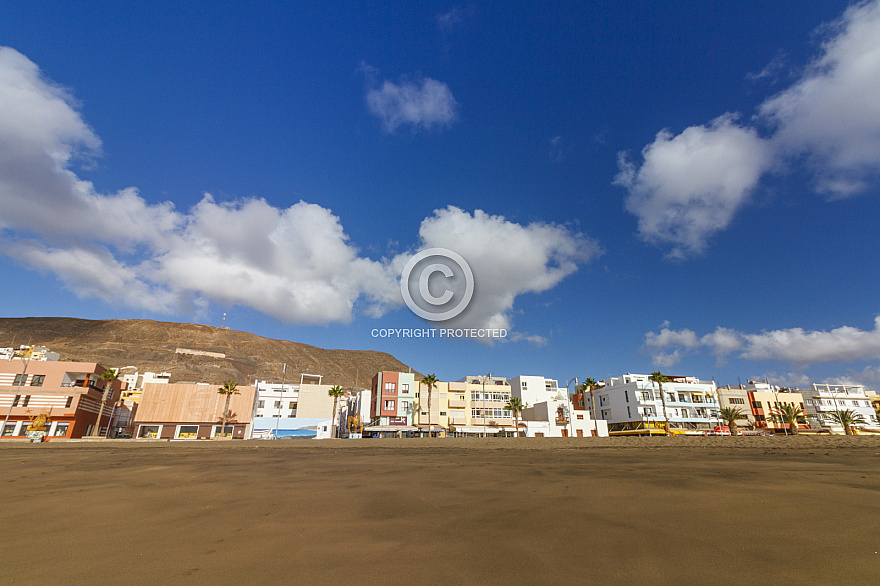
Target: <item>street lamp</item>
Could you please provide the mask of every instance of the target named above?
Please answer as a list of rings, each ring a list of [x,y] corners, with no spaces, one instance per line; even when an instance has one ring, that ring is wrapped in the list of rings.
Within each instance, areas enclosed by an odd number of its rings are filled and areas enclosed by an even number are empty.
[[[569,408],[570,396],[568,392],[569,386],[573,380],[576,388],[578,381],[578,377],[573,377],[575,378],[569,380],[566,385],[565,411],[568,411],[569,427],[570,433],[574,436],[573,424],[572,420],[573,418],[572,409]]]
[[[283,395],[285,391],[284,384],[286,372],[286,363],[283,364],[281,386],[279,390],[280,394],[278,404],[279,406],[277,412],[276,420],[275,437],[274,439],[278,440],[278,434],[279,426],[281,415],[281,411],[283,408]]]
[[[485,388],[486,376],[481,374],[482,388],[482,405],[483,427],[483,438],[487,437],[486,426],[486,399]],[[489,373],[487,377],[491,379],[493,373]]]

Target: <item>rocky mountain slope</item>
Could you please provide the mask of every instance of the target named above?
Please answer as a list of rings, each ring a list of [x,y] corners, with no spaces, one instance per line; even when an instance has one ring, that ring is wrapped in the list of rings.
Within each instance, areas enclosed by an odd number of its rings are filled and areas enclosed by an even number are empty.
[[[290,341],[265,338],[254,334],[204,325],[142,320],[89,320],[70,318],[34,317],[30,318],[0,318],[0,347],[17,347],[23,344],[43,345],[61,354],[61,360],[98,362],[108,367],[136,366],[140,371],[171,372],[171,382],[206,382],[220,384],[231,379],[241,384],[253,384],[254,379],[276,381],[281,380],[283,363],[287,364],[286,380],[299,382],[301,373],[324,375],[323,382],[348,387],[370,388],[371,378],[380,370],[408,372],[410,368],[389,354],[377,351],[325,349]]]

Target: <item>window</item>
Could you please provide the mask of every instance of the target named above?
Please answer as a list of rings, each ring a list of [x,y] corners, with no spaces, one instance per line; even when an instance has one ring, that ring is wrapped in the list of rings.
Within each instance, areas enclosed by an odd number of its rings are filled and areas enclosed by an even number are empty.
[[[386,410],[394,410],[395,408],[395,401],[393,400],[385,400],[384,403],[383,409]]]
[[[177,438],[184,439],[194,439],[198,437],[198,433],[199,427],[196,425],[182,425],[178,427]]]
[[[745,405],[745,401],[743,398],[739,398],[733,397],[734,398],[729,398],[728,401],[731,404]]]
[[[281,401],[279,400],[275,401],[274,402],[273,408],[277,409],[281,407]]]
[[[265,406],[265,401],[263,400],[259,400],[258,403],[257,407],[260,408],[264,408]]]
[[[628,402],[629,402],[629,399],[628,392],[626,389],[624,392],[625,397],[625,401]]]
[[[61,437],[66,436],[69,428],[69,423],[58,423],[56,426],[55,431],[53,435],[56,437]]]
[[[679,402],[688,402],[687,395],[683,393],[679,393],[678,396]]]
[[[43,385],[45,377],[45,375],[34,375],[32,378],[31,382],[31,386],[33,386],[38,387]]]
[[[17,374],[14,378],[13,384],[14,386],[18,386],[25,385],[26,383],[27,378],[27,374]]]
[[[233,432],[233,426],[228,425],[224,428],[221,426],[214,426],[213,431],[214,429],[214,437],[231,437]]]
[[[21,396],[16,394],[13,400],[12,407],[16,407],[20,404],[19,403]]]
[[[292,410],[297,408],[297,402],[295,401],[290,401],[289,404],[289,409],[291,409]]]
[[[651,400],[651,397],[650,393],[646,392],[641,392],[641,396],[642,400],[646,401]]]
[[[14,423],[10,423],[12,424],[6,424],[3,430],[2,436],[3,434],[4,438],[6,436],[12,436],[15,429],[16,424]]]
[[[761,409],[762,407],[762,405],[760,401],[753,401],[752,403],[752,407],[756,409]]]
[[[577,414],[577,419],[579,420],[583,420],[584,418],[583,414]]]
[[[387,382],[389,383],[385,383],[385,391],[391,393],[395,393],[396,391],[396,384],[391,382]]]
[[[666,400],[671,402],[675,402],[676,400],[674,393],[667,393],[667,396]]]
[[[447,413],[444,411],[440,411],[440,416],[446,416]]]
[[[401,386],[401,392],[404,393],[408,393],[409,391],[409,384],[407,383],[402,383]]]
[[[401,401],[400,404],[400,408],[401,412],[406,413],[408,413],[410,408],[410,403],[407,401]]]
[[[72,396],[68,396],[66,399],[65,408],[70,408],[72,404],[73,397]]]
[[[139,438],[159,438],[159,425],[152,425],[148,426],[144,425],[140,427],[138,435]]]
[[[23,401],[22,404],[23,407],[27,407],[31,397],[32,396],[29,395],[25,396]]]

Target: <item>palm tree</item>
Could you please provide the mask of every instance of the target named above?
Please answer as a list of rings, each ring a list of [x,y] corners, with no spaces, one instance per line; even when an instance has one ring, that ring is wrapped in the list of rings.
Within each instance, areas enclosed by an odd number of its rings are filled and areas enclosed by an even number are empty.
[[[867,422],[863,415],[850,409],[833,411],[829,413],[830,418],[836,423],[843,426],[846,435],[853,435],[852,426],[858,424],[863,425],[867,424]]]
[[[515,421],[515,437],[519,437],[519,429],[518,425],[519,421],[519,416],[526,406],[526,405],[522,403],[521,399],[517,397],[511,397],[505,406],[505,409],[512,411]]]
[[[431,400],[432,391],[436,386],[439,381],[433,373],[421,379],[421,383],[427,387],[428,391],[428,414],[429,438],[433,435],[431,408],[432,401]]]
[[[747,419],[747,415],[738,408],[734,407],[726,407],[719,410],[719,417],[728,424],[730,430],[731,436],[737,436],[738,432],[736,420]]]
[[[344,395],[344,391],[339,385],[335,385],[328,390],[328,395],[334,398],[332,417],[331,420],[332,429],[331,427],[331,438],[336,436],[336,425],[335,423],[337,415],[337,411],[338,399]]]
[[[655,371],[650,375],[649,380],[650,380],[658,385],[662,403],[663,414],[665,423],[664,424],[665,435],[669,437],[669,422],[666,405],[665,397],[663,390],[662,384],[669,381],[669,379],[659,371]]]
[[[792,403],[784,403],[774,409],[774,415],[779,417],[783,424],[789,424],[792,434],[798,434],[798,424],[800,420],[804,419],[804,414],[802,408]]]
[[[596,418],[594,396],[594,390],[600,387],[599,383],[593,378],[587,378],[581,388],[582,393],[589,391],[591,407],[591,417],[593,420],[594,430],[597,436],[598,435],[598,431]]]
[[[223,386],[218,388],[218,393],[225,396],[225,405],[222,418],[221,434],[225,437],[229,414],[229,406],[232,395],[241,393],[237,388],[237,384],[233,381],[226,381]]]
[[[118,379],[118,369],[107,369],[100,375],[99,379],[105,382],[101,395],[101,399],[97,419],[92,434],[93,437],[100,437],[100,433],[101,421],[108,397],[108,396],[112,396],[112,382]],[[108,434],[109,432],[109,421],[108,423]],[[111,393],[108,395],[108,390]]]

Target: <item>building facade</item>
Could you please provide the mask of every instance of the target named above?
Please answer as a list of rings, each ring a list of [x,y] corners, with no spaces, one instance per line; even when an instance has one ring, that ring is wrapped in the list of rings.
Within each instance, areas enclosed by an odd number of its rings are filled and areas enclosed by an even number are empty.
[[[170,384],[148,383],[144,387],[134,421],[135,437],[145,439],[207,439],[215,437],[230,437],[234,439],[244,439],[250,436],[252,420],[255,408],[256,389],[252,386],[237,386],[239,394],[230,395],[227,429],[221,429],[227,397],[218,392],[219,384]]]
[[[576,409],[575,396],[568,394],[568,390],[560,387],[555,379],[550,379],[540,376],[526,376],[522,375],[510,379],[512,395],[520,399],[526,407],[523,412],[523,420],[527,429],[525,434],[531,437],[602,437],[609,435],[607,422],[594,420],[588,410],[580,408]]]
[[[13,359],[0,362],[0,417],[4,417],[1,438],[24,437],[28,426],[32,420],[42,414],[47,417],[46,439],[79,438],[93,434],[102,401],[106,401],[97,434],[106,435],[113,415],[114,407],[125,385],[122,381],[116,380],[109,384],[99,378],[107,369],[100,364],[89,363]]]
[[[333,385],[311,383],[297,384],[284,384],[263,381],[255,383],[256,393],[256,402],[251,437],[256,439],[285,438],[313,438],[322,439],[332,436],[333,406],[334,401],[328,392]],[[337,401],[337,411],[344,405],[344,398]]]
[[[594,391],[596,406],[596,419],[607,421],[610,435],[625,435],[629,433],[652,433],[663,429],[664,421],[668,418],[670,431],[674,433],[691,434],[704,434],[720,422],[717,416],[718,406],[715,383],[711,381],[700,381],[697,377],[667,375],[669,381],[662,384],[666,407],[664,412],[659,384],[650,380],[649,375],[628,373],[622,376],[605,379],[604,386]],[[588,399],[586,407],[590,407]]]
[[[369,423],[365,428],[365,432],[374,435],[398,435],[411,434],[419,430],[414,423],[414,413],[418,399],[415,377],[414,373],[407,373],[388,371],[376,373],[372,380],[370,399]],[[427,410],[427,400],[424,408]]]
[[[866,423],[853,426],[859,429],[864,428],[878,428],[878,416],[871,403],[872,397],[867,395],[864,386],[860,385],[828,384],[819,384],[813,383],[810,389],[799,389],[804,398],[806,415],[811,425],[824,429],[836,434],[841,434],[845,433],[843,426],[833,421],[830,414],[834,411],[852,410],[862,416]]]

